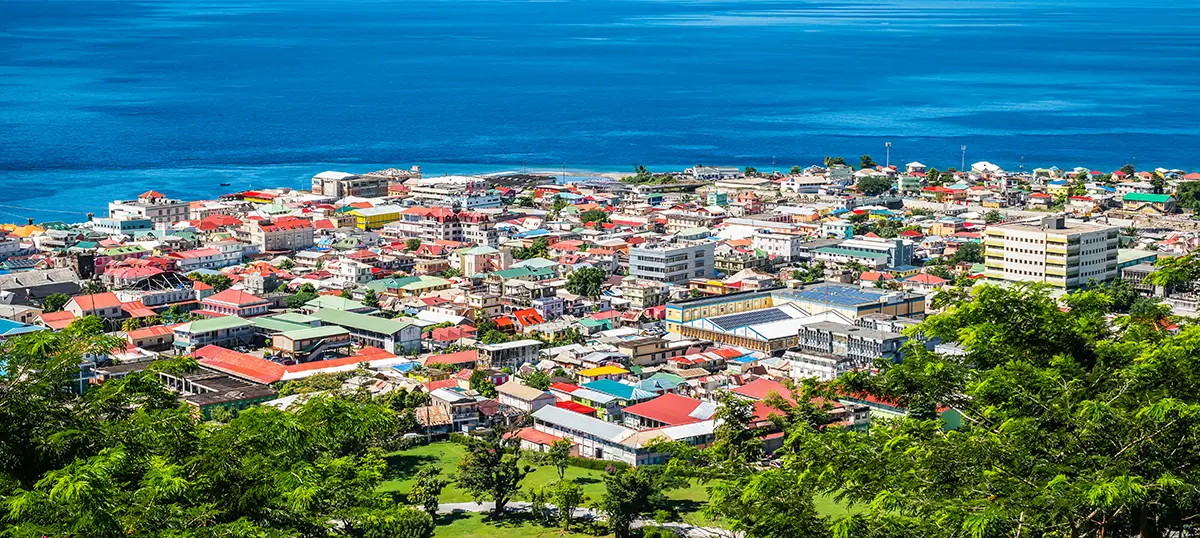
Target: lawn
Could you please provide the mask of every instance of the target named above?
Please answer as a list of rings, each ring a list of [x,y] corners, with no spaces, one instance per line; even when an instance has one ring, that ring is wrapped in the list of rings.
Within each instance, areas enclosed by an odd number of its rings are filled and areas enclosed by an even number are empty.
[[[412,488],[414,474],[420,469],[432,465],[440,467],[442,476],[449,477],[455,470],[464,453],[464,446],[448,442],[439,442],[394,453],[388,456],[391,478],[380,487],[384,491],[405,494]],[[598,499],[604,492],[603,471],[573,467],[567,467],[565,477],[579,484],[589,499]],[[707,493],[701,483],[693,482],[689,487],[670,491],[668,497],[681,503],[680,511],[689,512],[696,510],[707,500]],[[549,484],[558,480],[557,469],[551,466],[543,466],[537,468],[523,480],[524,486]],[[469,502],[473,500],[470,495],[452,483],[442,491],[441,503]]]
[[[381,487],[382,491],[404,494],[411,490],[414,475],[419,469],[432,465],[440,467],[442,476],[449,477],[455,470],[464,452],[464,446],[448,442],[439,442],[394,453],[388,456],[390,477]],[[719,527],[724,526],[721,521],[707,518],[701,511],[708,498],[704,485],[694,480],[689,487],[670,491],[667,496],[677,502],[677,509],[685,522],[699,525]],[[477,514],[458,514],[440,519],[436,537],[468,538],[497,536],[497,527]],[[560,535],[558,529],[550,529],[518,519],[501,523],[505,538],[546,537],[583,538],[591,535],[570,533]],[[590,500],[599,499],[604,493],[603,471],[568,466],[565,476],[579,483]],[[523,480],[524,490],[533,485],[549,484],[558,480],[557,470],[550,465],[537,468]],[[830,496],[821,495],[815,499],[818,512],[827,516],[837,516],[859,511],[841,506]],[[473,500],[468,493],[460,489],[452,482],[443,490],[440,501],[444,503],[468,502]]]
[[[511,517],[505,521],[495,522],[488,520],[481,514],[459,514],[441,516],[433,538],[494,538],[501,535],[507,538],[594,538],[598,535],[576,532],[565,532],[556,527],[545,527],[529,521],[525,518]]]

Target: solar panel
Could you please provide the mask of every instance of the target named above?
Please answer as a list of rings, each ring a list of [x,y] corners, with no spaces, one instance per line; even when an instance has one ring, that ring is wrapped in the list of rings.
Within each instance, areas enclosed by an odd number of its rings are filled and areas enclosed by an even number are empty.
[[[792,318],[791,316],[778,308],[768,308],[765,309],[733,314],[725,315],[712,318],[709,321],[726,331],[741,327],[783,320]]]

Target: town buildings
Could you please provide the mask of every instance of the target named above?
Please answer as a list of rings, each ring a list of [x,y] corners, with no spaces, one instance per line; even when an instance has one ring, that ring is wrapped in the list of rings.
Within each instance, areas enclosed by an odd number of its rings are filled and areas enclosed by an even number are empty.
[[[987,278],[991,280],[1014,282],[1038,282],[1062,289],[1075,289],[1091,281],[1104,282],[1117,277],[1118,231],[1116,227],[1067,219],[1059,214],[1039,218],[988,227],[985,232]]]

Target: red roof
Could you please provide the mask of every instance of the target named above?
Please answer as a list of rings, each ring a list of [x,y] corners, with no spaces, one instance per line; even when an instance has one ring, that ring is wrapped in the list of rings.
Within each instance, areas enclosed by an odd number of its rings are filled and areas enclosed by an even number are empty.
[[[127,303],[122,303],[121,308],[133,318],[138,318],[151,317],[157,315],[154,311],[145,306],[140,300]]]
[[[596,411],[594,408],[572,401],[560,401],[555,403],[555,406],[561,408],[578,413],[586,415],[594,415]]]
[[[197,350],[193,354],[200,364],[215,369],[240,377],[251,379],[266,384],[272,383],[282,379],[287,370],[284,366],[261,358],[241,353],[214,345],[208,345]]]
[[[423,384],[427,391],[431,391],[443,388],[452,388],[458,386],[459,380],[452,378],[431,382]]]
[[[631,414],[660,422],[670,426],[699,422],[704,419],[689,416],[693,411],[703,403],[699,400],[675,394],[668,393],[653,399],[625,408],[624,413]]]
[[[60,312],[44,313],[39,316],[43,324],[52,329],[61,330],[67,327],[75,318],[74,314],[68,311],[58,311]]]
[[[371,361],[395,358],[398,356],[385,350],[384,349],[372,346],[366,346],[361,349],[356,356],[361,361]]]
[[[463,364],[474,363],[478,361],[478,350],[467,350],[458,352],[427,357],[424,362],[425,365],[434,364]]]
[[[240,307],[243,306],[249,306],[261,304],[266,302],[265,300],[247,292],[231,288],[206,298],[201,302],[217,302],[235,305]]]
[[[734,392],[756,400],[763,400],[767,398],[770,392],[775,392],[789,402],[795,404],[790,392],[785,386],[778,382],[765,378],[760,378],[732,390]]]
[[[166,195],[153,190],[151,190],[146,192],[139,195],[138,199],[147,198],[164,198]]]
[[[545,322],[541,315],[534,309],[530,308],[530,309],[517,310],[512,313],[513,316],[520,325],[524,326],[540,324]]]
[[[157,326],[148,327],[127,332],[126,335],[130,341],[141,339],[167,335],[173,333],[173,326],[163,325],[155,325]]]
[[[906,279],[906,282],[914,282],[932,285],[936,285],[945,284],[949,280],[927,273],[919,273]]]
[[[537,445],[548,446],[564,438],[537,430],[532,427],[525,427],[512,433],[523,440]]]
[[[262,230],[267,231],[277,231],[303,229],[307,229],[315,227],[310,220],[296,217],[286,216],[275,219],[269,224],[261,225]]]
[[[569,394],[581,388],[576,385],[569,383],[560,382],[556,382],[551,384],[549,388],[552,390],[555,390]]]
[[[86,312],[94,310],[112,308],[121,306],[121,302],[113,292],[105,292],[97,294],[76,296],[71,299],[80,309]]]

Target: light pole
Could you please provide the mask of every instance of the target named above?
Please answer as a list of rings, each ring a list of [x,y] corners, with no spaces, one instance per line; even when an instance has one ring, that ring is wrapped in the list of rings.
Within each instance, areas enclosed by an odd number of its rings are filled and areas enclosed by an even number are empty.
[[[885,142],[886,153],[885,162],[885,168],[890,168],[890,149],[893,143],[889,142]]]
[[[965,153],[967,149],[967,145],[962,145],[961,148],[962,154],[962,158],[961,163],[960,172],[965,172]]]

